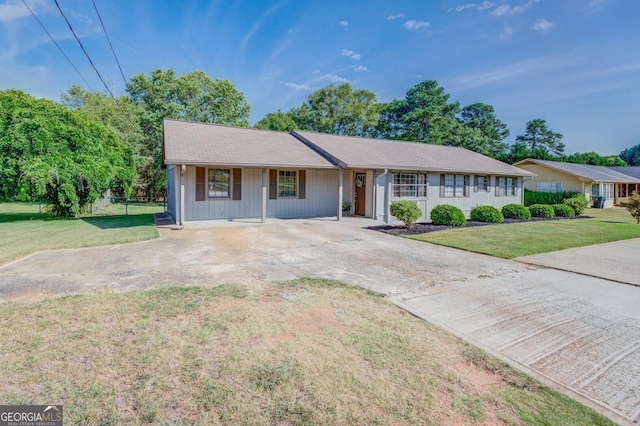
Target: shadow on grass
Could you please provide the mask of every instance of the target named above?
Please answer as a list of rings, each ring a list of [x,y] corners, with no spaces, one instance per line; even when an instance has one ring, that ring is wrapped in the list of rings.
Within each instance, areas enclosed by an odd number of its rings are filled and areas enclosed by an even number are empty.
[[[154,218],[153,214],[142,214],[140,215],[116,216],[92,217],[82,218],[82,220],[91,225],[102,229],[106,229],[129,228],[134,227],[154,225]]]
[[[0,223],[11,223],[27,221],[57,220],[59,219],[49,213],[35,213],[19,212],[14,213],[0,213]]]

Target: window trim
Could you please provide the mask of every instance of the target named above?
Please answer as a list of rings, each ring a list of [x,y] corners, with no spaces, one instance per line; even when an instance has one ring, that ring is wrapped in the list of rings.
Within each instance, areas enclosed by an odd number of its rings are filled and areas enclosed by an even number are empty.
[[[391,193],[393,198],[402,199],[428,199],[428,174],[426,173],[398,171],[393,173],[393,178],[391,184]],[[397,178],[399,180],[402,176],[406,177],[408,176],[413,177],[415,183],[396,183]],[[403,195],[401,187],[413,187],[413,195]],[[422,176],[423,183],[419,183]],[[408,192],[405,188],[405,194]]]
[[[495,197],[514,197],[518,196],[518,176],[497,176],[495,188],[496,188]],[[501,182],[504,178],[504,194],[501,193],[503,186]],[[511,179],[512,184],[508,186],[509,179]]]
[[[490,175],[474,175],[474,192],[490,192],[490,182],[491,178]],[[481,189],[478,184],[478,178],[480,178],[481,177],[485,178],[484,179],[484,188]]]
[[[561,181],[539,181],[541,182],[537,182],[536,188],[537,192],[552,193],[558,193],[563,192],[563,182]],[[540,189],[541,184],[549,185],[549,191],[545,191]],[[558,188],[558,184],[559,186],[559,190],[557,190]]]
[[[207,199],[217,199],[221,200],[232,199],[233,194],[233,168],[206,168],[206,191]],[[210,172],[215,170],[222,171],[228,171],[228,184],[227,195],[223,196],[219,196],[211,195],[210,188],[209,189],[210,183]]]
[[[440,197],[445,198],[461,198],[470,196],[469,185],[470,179],[470,175],[467,174],[453,173],[440,174]],[[455,184],[458,177],[462,177],[462,194],[458,194],[455,189],[461,187]],[[447,176],[452,176],[454,182],[450,185],[447,185]],[[452,193],[451,195],[447,195],[447,187],[450,186]]]

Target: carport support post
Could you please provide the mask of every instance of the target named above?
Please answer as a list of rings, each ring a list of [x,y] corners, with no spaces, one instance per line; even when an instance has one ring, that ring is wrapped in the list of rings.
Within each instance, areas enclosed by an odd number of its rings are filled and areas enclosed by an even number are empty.
[[[384,196],[384,217],[385,223],[391,223],[390,204],[390,198],[392,178],[392,174],[393,173],[386,171],[386,176]]]
[[[338,197],[337,216],[337,220],[340,221],[342,217],[342,210],[343,188],[343,169],[339,167],[338,172]]]
[[[180,182],[180,203],[179,208],[180,210],[178,224],[181,228],[184,223],[185,199],[185,191],[186,169],[186,165],[181,165]]]
[[[261,222],[264,223],[266,222],[267,208],[267,179],[268,174],[267,173],[267,169],[263,167],[262,172],[262,181],[261,204]]]

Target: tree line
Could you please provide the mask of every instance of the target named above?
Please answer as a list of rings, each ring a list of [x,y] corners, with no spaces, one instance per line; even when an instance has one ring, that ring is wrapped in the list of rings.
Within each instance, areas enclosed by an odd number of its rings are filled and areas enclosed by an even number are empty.
[[[248,128],[250,107],[243,94],[228,80],[211,78],[202,71],[194,71],[178,76],[172,69],[158,70],[146,74],[142,73],[131,78],[127,84],[126,93],[115,100],[103,92],[90,92],[78,86],[72,86],[62,94],[61,103],[36,98],[17,90],[0,91],[0,200],[43,200],[50,204],[55,214],[74,216],[109,188],[118,196],[162,197],[165,190],[165,179],[162,167],[162,120],[168,118]],[[404,98],[380,104],[374,93],[366,90],[354,90],[349,83],[330,84],[309,94],[301,105],[286,112],[280,111],[269,113],[255,124],[255,128],[279,131],[306,130],[341,135],[381,138],[463,147],[511,164],[525,158],[535,158],[601,165],[640,165],[640,144],[625,150],[618,156],[601,156],[594,152],[565,155],[562,134],[550,130],[543,119],[533,119],[527,123],[525,133],[517,136],[514,144],[510,145],[504,141],[510,134],[507,125],[497,118],[493,106],[481,103],[462,106],[434,81],[428,80],[415,85]]]

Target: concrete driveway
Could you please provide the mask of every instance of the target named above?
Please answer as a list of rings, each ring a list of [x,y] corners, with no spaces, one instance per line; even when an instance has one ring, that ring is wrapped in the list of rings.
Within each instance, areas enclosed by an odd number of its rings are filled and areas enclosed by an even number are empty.
[[[505,260],[405,239],[363,229],[374,221],[346,217],[341,223],[330,219],[272,220],[265,224],[246,222],[223,222],[191,224],[179,232],[163,227],[160,239],[140,243],[85,249],[42,252],[0,267],[0,300],[33,299],[63,294],[120,291],[183,284],[215,285],[228,282],[250,283],[259,281],[289,279],[304,276],[338,279],[384,293],[401,306],[560,388],[595,407],[622,423],[640,418],[640,288],[589,276],[532,265],[532,259],[524,259],[527,263]],[[640,240],[630,240],[622,253],[636,253]],[[615,259],[627,266],[636,259]],[[588,253],[583,253],[574,259],[589,259]],[[607,254],[598,249],[596,257]]]

